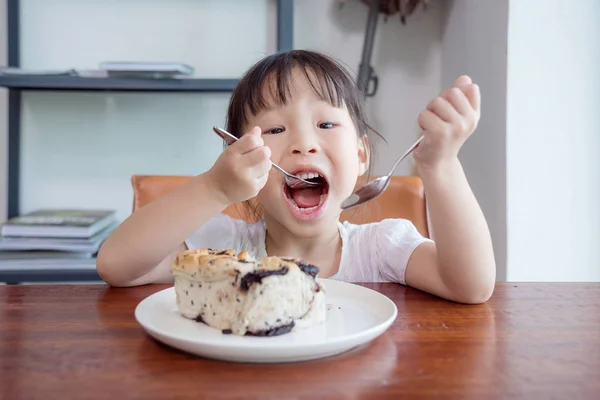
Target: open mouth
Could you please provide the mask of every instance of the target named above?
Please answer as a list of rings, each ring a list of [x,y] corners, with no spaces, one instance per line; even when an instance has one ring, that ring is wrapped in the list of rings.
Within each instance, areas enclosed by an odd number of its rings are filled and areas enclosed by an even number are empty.
[[[316,217],[319,211],[325,203],[329,190],[329,184],[324,175],[316,171],[298,171],[293,174],[307,181],[317,183],[317,185],[311,185],[301,182],[294,182],[293,187],[285,183],[283,190],[291,210],[296,216],[302,219],[308,219],[302,217]]]

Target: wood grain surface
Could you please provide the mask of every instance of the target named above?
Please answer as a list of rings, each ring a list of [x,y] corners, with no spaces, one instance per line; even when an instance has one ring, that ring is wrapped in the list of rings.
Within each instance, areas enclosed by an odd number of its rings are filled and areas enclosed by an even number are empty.
[[[265,399],[327,398],[336,399],[420,398],[475,399],[600,399],[600,284],[498,284],[492,299],[485,304],[472,306],[451,303],[396,284],[363,284],[386,295],[396,303],[400,313],[391,328],[371,344],[331,358],[300,363],[280,364],[235,364],[205,359],[180,352],[163,345],[149,337],[134,319],[133,313],[137,304],[147,296],[166,287],[160,285],[120,289],[96,285],[0,286],[0,399],[218,399],[222,398]]]

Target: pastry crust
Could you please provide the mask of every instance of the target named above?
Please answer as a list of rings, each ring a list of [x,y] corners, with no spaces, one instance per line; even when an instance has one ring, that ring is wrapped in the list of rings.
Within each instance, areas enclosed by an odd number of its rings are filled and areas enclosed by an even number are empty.
[[[253,260],[247,251],[241,252],[236,258],[234,249],[219,250],[204,248],[200,249],[188,250],[178,254],[171,267],[173,275],[185,277],[191,281],[202,282],[212,282],[237,276],[253,269]]]

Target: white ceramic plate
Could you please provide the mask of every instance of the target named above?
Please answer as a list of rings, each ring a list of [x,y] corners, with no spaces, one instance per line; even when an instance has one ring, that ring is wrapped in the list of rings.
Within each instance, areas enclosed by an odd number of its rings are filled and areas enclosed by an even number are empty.
[[[219,330],[183,317],[178,313],[174,288],[169,288],[151,295],[139,303],[135,310],[135,318],[150,335],[160,341],[175,348],[194,354],[215,359],[240,362],[282,362],[303,361],[336,355],[369,342],[377,337],[390,327],[397,315],[397,308],[389,298],[368,288],[344,282],[325,279],[327,312],[326,322],[314,327],[274,337],[260,337],[229,335],[223,333]]]

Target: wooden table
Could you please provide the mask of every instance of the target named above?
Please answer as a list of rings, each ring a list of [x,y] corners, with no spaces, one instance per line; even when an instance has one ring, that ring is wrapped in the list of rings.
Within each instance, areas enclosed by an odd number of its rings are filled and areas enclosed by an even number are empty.
[[[359,399],[433,397],[459,399],[600,399],[600,284],[499,284],[492,299],[486,304],[474,306],[453,304],[395,284],[365,284],[389,297],[398,305],[399,317],[386,333],[367,346],[333,358],[294,364],[236,364],[203,359],[168,348],[150,338],[134,320],[133,311],[139,300],[167,286],[151,286],[123,289],[110,289],[103,285],[27,286],[0,286],[0,399],[131,399],[308,398]]]

